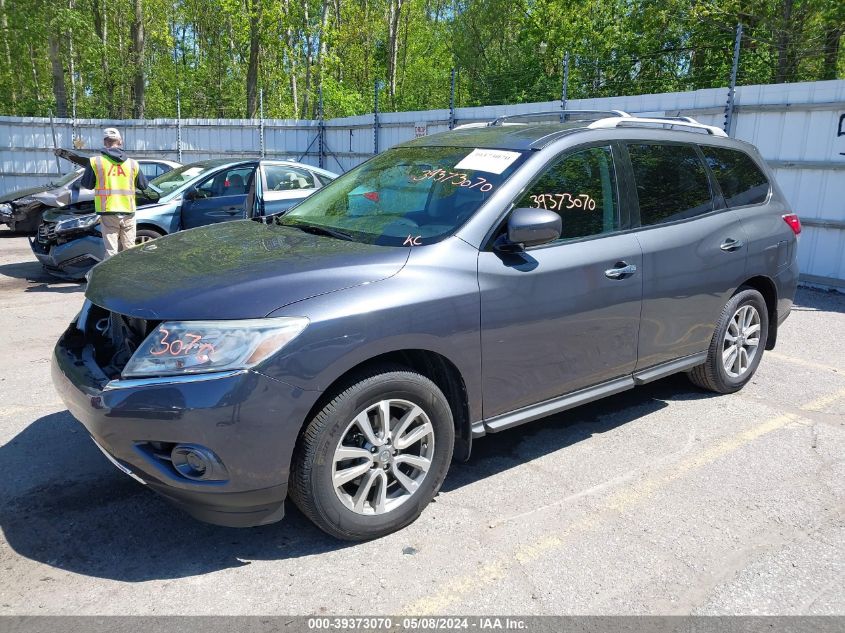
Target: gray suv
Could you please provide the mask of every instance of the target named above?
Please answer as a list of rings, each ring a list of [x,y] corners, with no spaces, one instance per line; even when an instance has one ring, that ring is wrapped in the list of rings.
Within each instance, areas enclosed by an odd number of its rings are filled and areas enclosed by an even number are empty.
[[[438,492],[452,459],[467,460],[474,440],[682,371],[703,389],[726,394],[742,388],[751,378],[790,311],[798,277],[796,250],[800,225],[755,148],[689,119],[642,119],[619,112],[569,112],[563,124],[502,119],[408,142],[377,156],[329,184],[284,214],[191,229],[125,252],[93,268],[83,309],[55,346],[53,383],[105,455],[120,469],[202,520],[230,526],[258,525],[282,519],[287,494],[315,524],[338,538],[357,540],[382,536],[410,524]]]

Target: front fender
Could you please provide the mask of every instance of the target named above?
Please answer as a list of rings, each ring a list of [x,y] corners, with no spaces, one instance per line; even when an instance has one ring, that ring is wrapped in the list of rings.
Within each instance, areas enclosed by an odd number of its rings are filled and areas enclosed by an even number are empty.
[[[136,226],[145,225],[156,229],[165,234],[169,234],[180,230],[180,203],[171,202],[164,204],[138,208],[136,212]]]
[[[447,255],[433,245],[428,253],[413,252],[408,264],[395,276],[384,280],[315,297],[285,306],[267,316],[305,316],[311,321],[306,330],[263,366],[261,371],[270,376],[307,390],[325,391],[339,378],[361,364],[384,354],[412,350],[435,352],[450,361],[460,373],[466,386],[470,416],[474,420],[481,419],[480,303],[476,269],[477,251],[468,244],[452,242]]]

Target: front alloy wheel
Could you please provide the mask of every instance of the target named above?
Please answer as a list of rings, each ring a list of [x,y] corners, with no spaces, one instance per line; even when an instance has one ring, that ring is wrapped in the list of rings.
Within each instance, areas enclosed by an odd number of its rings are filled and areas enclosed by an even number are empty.
[[[346,507],[359,514],[383,514],[401,506],[416,492],[430,470],[435,448],[434,428],[423,410],[415,404],[406,400],[393,399],[379,401],[359,413],[348,426],[334,454],[332,475],[336,495]]]
[[[425,376],[394,365],[373,367],[351,379],[346,388],[340,389],[302,431],[292,460],[289,492],[296,505],[322,530],[340,539],[365,540],[380,537],[400,529],[414,521],[437,493],[447,473],[454,445],[454,423],[449,403],[439,388]]]

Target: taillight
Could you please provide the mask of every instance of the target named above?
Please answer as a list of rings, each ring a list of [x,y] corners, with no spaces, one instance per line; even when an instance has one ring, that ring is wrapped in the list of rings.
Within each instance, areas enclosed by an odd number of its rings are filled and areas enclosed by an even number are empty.
[[[786,214],[782,216],[784,221],[787,223],[794,233],[795,235],[799,235],[802,229],[801,224],[799,217],[795,214]]]

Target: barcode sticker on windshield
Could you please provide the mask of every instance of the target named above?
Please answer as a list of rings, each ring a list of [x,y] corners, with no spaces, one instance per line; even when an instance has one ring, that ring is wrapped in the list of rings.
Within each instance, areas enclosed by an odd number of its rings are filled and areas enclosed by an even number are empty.
[[[461,169],[481,171],[496,174],[500,174],[506,169],[520,156],[519,152],[506,151],[502,150],[480,149],[476,148],[459,162],[455,165],[454,169]]]

